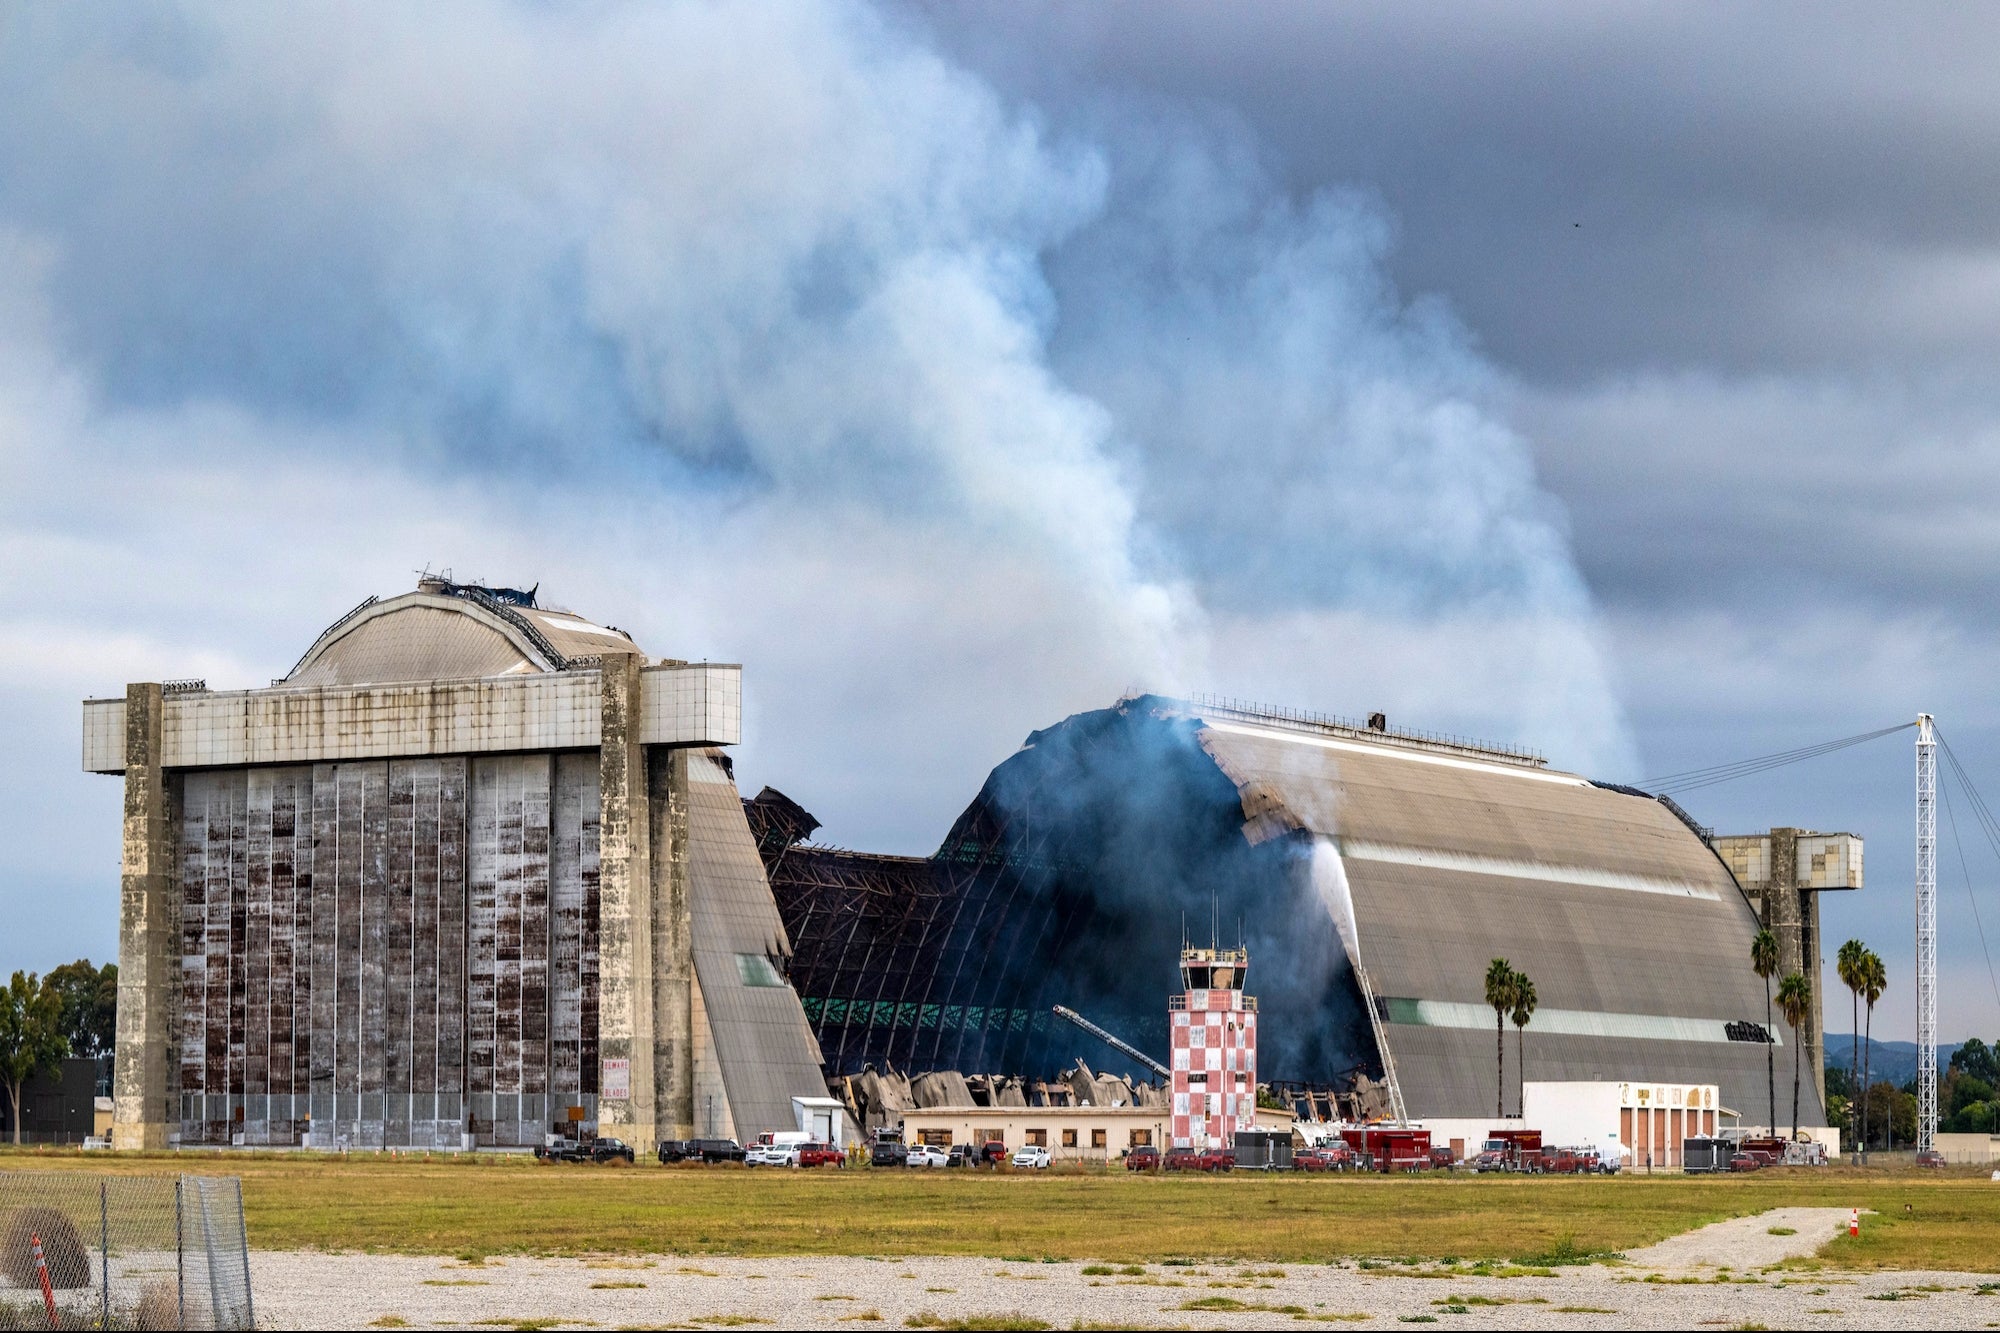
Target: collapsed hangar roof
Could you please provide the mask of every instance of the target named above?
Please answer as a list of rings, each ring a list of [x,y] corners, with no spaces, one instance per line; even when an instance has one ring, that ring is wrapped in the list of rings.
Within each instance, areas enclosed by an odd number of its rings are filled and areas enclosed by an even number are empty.
[[[370,597],[324,631],[281,683],[290,686],[341,686],[557,672],[608,652],[637,652],[630,636],[615,628],[598,625],[572,612],[538,605],[536,590],[493,588],[425,576],[416,591],[382,600]]]

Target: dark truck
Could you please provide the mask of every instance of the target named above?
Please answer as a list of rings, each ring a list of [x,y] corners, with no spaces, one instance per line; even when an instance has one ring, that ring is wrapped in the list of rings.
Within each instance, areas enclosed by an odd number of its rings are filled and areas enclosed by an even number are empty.
[[[908,1149],[899,1130],[880,1128],[875,1130],[869,1148],[871,1165],[879,1167],[901,1167],[907,1165]]]
[[[629,1164],[635,1161],[634,1151],[619,1139],[606,1137],[580,1139],[552,1135],[533,1150],[535,1157],[548,1161],[605,1163],[615,1160],[623,1160]]]
[[[686,1161],[697,1161],[709,1163],[743,1162],[745,1150],[732,1139],[693,1139],[688,1140],[667,1140],[659,1142],[658,1159],[662,1164]]]

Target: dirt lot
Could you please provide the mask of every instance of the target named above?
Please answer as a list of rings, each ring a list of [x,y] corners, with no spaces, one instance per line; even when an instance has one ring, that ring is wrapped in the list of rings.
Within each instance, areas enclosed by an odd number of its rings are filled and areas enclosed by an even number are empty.
[[[1476,1328],[1783,1327],[1979,1328],[2000,1326],[2000,1283],[1964,1273],[1834,1274],[1744,1268],[1742,1253],[1779,1258],[1811,1252],[1832,1234],[1836,1210],[1790,1210],[1716,1225],[1683,1240],[1672,1266],[1641,1262],[1560,1267],[1221,1263],[1124,1265],[1008,1262],[961,1257],[703,1259],[676,1258],[448,1260],[416,1257],[261,1253],[254,1262],[261,1324],[283,1328],[324,1327],[332,1310],[345,1327],[564,1327],[673,1326],[1066,1328],[1272,1328],[1354,1323],[1367,1328],[1430,1322]],[[1722,1268],[1702,1260],[1732,1257],[1739,1263]]]

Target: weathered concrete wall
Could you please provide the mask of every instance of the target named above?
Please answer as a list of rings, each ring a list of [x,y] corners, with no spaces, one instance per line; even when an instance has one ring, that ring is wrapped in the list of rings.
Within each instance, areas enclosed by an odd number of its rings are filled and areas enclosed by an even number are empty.
[[[176,1119],[169,1079],[169,1060],[176,1008],[174,952],[179,943],[179,916],[174,898],[172,814],[168,780],[162,766],[163,698],[159,683],[130,684],[124,706],[124,799],[121,862],[121,912],[113,1144],[118,1149],[149,1150],[166,1148],[170,1123]]]
[[[159,762],[165,767],[227,767],[406,756],[589,748],[599,744],[603,706],[599,671],[581,671],[393,685],[178,693],[164,699]],[[627,728],[637,743],[663,745],[731,745],[741,741],[740,667],[726,664],[667,665],[640,668]],[[91,700],[84,703],[83,766],[87,772],[123,772],[123,700]]]
[[[599,894],[600,898],[600,1126],[641,1149],[657,1140],[654,1062],[654,930],[651,813],[646,750],[640,735],[640,658],[633,654],[605,656],[602,671],[599,766],[600,808]]]
[[[661,1137],[686,1138],[695,1134],[695,1041],[693,989],[694,971],[689,879],[689,755],[685,749],[662,749],[651,752],[649,769],[654,887],[653,937],[655,1016],[655,1060],[656,1100]]]

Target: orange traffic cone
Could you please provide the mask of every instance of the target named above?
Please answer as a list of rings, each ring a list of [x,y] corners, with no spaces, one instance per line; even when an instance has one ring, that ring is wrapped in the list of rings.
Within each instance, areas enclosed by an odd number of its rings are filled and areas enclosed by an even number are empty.
[[[1851,1209],[1848,1231],[1849,1237],[1858,1237],[1859,1231],[1858,1208]]]
[[[44,1255],[43,1245],[38,1233],[31,1233],[32,1251],[40,1286],[46,1306],[51,1329],[58,1327],[58,1317]]]

